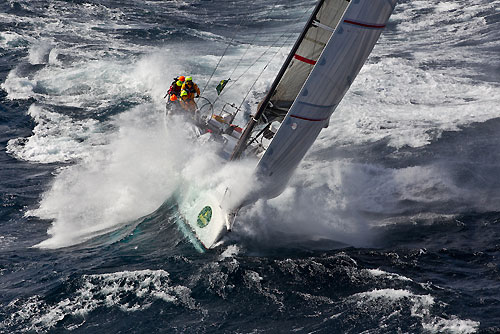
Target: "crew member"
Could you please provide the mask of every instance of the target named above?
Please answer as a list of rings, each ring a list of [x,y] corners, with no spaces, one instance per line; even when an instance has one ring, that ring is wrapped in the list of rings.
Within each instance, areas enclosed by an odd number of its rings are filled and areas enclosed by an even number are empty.
[[[171,115],[180,113],[183,109],[182,104],[181,106],[180,101],[177,96],[178,95],[173,94],[171,95],[170,96],[169,101],[167,104],[168,115]]]
[[[195,96],[196,97],[199,97],[200,93],[200,91],[197,85],[192,81],[192,77],[188,76],[190,77],[186,77],[185,80],[184,84],[182,86],[182,90],[185,90],[188,94],[188,98],[194,101]]]
[[[175,95],[179,96],[181,92],[182,88],[183,82],[179,80],[176,81],[176,82],[171,85],[167,93],[167,95],[171,95],[169,96]]]
[[[197,106],[194,100],[195,99],[189,98],[189,93],[185,90],[181,90],[180,97],[180,104],[183,109],[189,112],[195,112],[197,108]]]

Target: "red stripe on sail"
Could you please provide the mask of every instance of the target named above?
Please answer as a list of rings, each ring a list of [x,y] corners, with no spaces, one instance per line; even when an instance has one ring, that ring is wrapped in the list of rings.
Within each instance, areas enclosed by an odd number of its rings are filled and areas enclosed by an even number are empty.
[[[354,21],[348,20],[344,20],[345,23],[361,26],[361,27],[372,28],[381,29],[386,27],[386,25],[385,25],[367,24]]]
[[[315,65],[317,62],[313,60],[303,57],[299,55],[296,54],[295,53],[294,58],[298,60],[306,63],[311,65]]]

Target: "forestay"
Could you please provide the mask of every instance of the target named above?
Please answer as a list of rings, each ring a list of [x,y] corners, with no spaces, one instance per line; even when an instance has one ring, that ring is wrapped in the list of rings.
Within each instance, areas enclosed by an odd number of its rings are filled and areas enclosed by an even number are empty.
[[[288,112],[273,140],[259,162],[256,172],[267,187],[263,191],[267,197],[273,197],[279,195],[286,185],[293,172],[321,131],[328,123],[331,115],[345,94],[363,65],[374,46],[394,9],[397,0],[352,0],[310,74]],[[282,94],[288,98],[292,94]]]
[[[269,108],[264,114],[269,118],[269,116],[285,116],[288,110],[297,96],[302,86],[306,80],[324,49],[327,43],[344,13],[349,3],[349,0],[323,0],[318,3],[317,13],[313,17],[306,29],[305,34],[302,39],[298,40],[299,45],[293,57],[277,87],[271,99],[273,108]]]

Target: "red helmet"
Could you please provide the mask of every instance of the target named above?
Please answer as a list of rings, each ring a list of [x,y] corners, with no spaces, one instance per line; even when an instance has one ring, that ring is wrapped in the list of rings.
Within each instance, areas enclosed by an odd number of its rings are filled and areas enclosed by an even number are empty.
[[[185,80],[185,76],[180,76],[179,75],[178,80],[184,82]]]

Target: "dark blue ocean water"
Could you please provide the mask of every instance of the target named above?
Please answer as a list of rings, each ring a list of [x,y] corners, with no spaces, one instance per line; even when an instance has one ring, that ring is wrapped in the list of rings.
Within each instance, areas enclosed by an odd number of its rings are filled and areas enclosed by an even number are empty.
[[[382,38],[345,99],[282,196],[246,207],[222,247],[200,254],[178,229],[175,193],[185,191],[189,182],[217,176],[217,162],[205,157],[202,150],[164,131],[162,97],[174,75],[190,73],[203,88],[229,41],[233,42],[205,96],[215,98],[214,83],[230,75],[236,63],[243,59],[233,77],[242,77],[223,98],[238,104],[249,89],[253,90],[244,106],[248,114],[264,94],[315,1],[206,1],[6,0],[0,6],[0,333],[500,333],[500,58],[500,2],[481,0],[448,2],[433,0],[400,2]],[[254,86],[254,81],[268,61],[270,65]],[[238,177],[228,172],[223,177]]]

